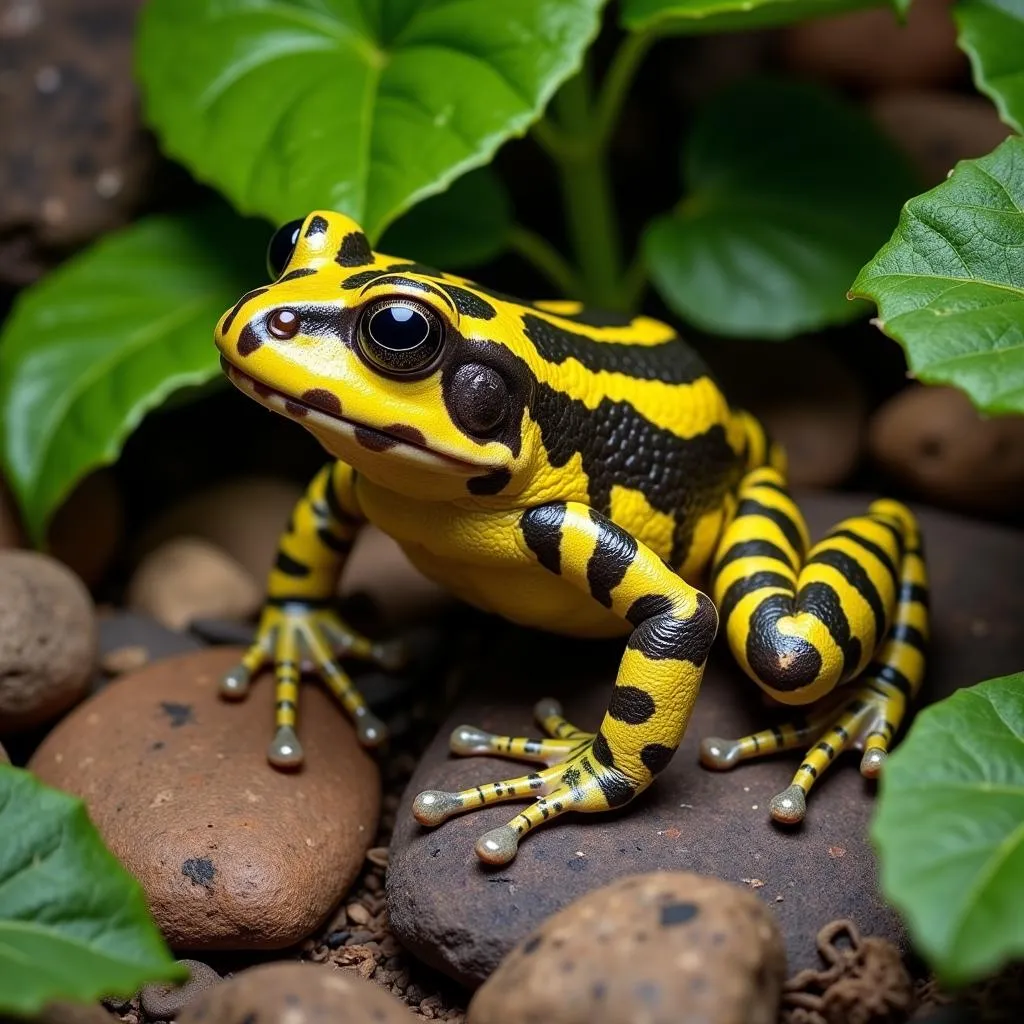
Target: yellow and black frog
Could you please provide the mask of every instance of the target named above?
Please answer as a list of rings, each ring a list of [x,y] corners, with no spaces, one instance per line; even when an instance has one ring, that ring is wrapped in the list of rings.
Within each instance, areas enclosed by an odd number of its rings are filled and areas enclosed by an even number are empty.
[[[221,684],[225,697],[242,697],[259,668],[272,663],[276,678],[276,729],[268,757],[279,769],[300,765],[304,756],[296,729],[300,661],[311,660],[353,720],[363,744],[378,745],[386,734],[339,663],[344,654],[395,666],[400,652],[357,635],[332,610],[340,572],[361,525],[370,521],[397,541],[417,568],[467,602],[521,624],[579,636],[626,636],[625,649],[604,720],[593,734],[568,723],[553,699],[535,708],[543,739],[496,736],[467,725],[454,731],[450,746],[458,754],[502,754],[543,766],[527,775],[458,792],[424,791],[414,802],[414,815],[427,826],[498,801],[529,800],[511,822],[480,837],[476,853],[489,864],[509,862],[526,832],[568,811],[601,811],[628,803],[670,762],[685,731],[720,619],[738,664],[772,697],[788,705],[815,705],[801,721],[735,740],[705,739],[700,756],[708,767],[725,768],[756,755],[813,743],[790,786],[771,801],[771,814],[782,822],[801,821],[814,779],[846,748],[863,749],[862,773],[875,776],[923,675],[927,632],[926,577],[918,527],[904,505],[881,499],[810,547],[803,516],[787,492],[784,457],[752,415],[731,408],[699,357],[661,321],[596,312],[573,301],[522,301],[428,267],[374,252],[358,225],[342,214],[320,211],[280,228],[269,247],[273,283],[246,293],[220,320],[215,335],[227,375],[243,393],[309,429],[332,457],[296,508],[281,541],[256,642]],[[687,581],[709,580],[710,598]]]

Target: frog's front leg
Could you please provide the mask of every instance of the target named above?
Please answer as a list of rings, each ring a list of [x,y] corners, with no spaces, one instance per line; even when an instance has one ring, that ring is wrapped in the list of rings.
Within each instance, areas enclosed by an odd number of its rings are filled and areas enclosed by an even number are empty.
[[[507,800],[537,797],[509,823],[482,836],[475,849],[486,863],[503,864],[514,858],[520,839],[536,826],[570,810],[594,812],[621,806],[643,791],[668,764],[682,738],[695,701],[718,621],[712,600],[683,582],[658,556],[604,516],[580,503],[552,503],[525,511],[517,527],[517,549],[524,560],[535,561],[626,619],[632,626],[607,712],[596,734],[584,733],[566,722],[554,701],[542,701],[536,712],[550,738],[541,741],[498,737],[464,726],[453,734],[453,749],[459,753],[504,753],[547,764],[547,768],[518,778],[454,793],[427,790],[416,797],[412,812],[421,823],[432,827],[459,813]]]
[[[305,757],[296,731],[300,669],[303,660],[311,661],[355,723],[360,742],[367,746],[379,745],[386,737],[386,727],[371,713],[364,700],[338,662],[337,654],[370,659],[386,667],[398,667],[402,652],[393,644],[375,644],[349,629],[332,609],[339,576],[362,522],[352,491],[354,472],[344,463],[336,462],[321,469],[292,513],[268,581],[268,595],[254,642],[239,664],[224,675],[219,692],[228,699],[241,699],[247,694],[252,676],[267,662],[275,664],[275,735],[268,749],[268,760],[278,768],[297,768]]]

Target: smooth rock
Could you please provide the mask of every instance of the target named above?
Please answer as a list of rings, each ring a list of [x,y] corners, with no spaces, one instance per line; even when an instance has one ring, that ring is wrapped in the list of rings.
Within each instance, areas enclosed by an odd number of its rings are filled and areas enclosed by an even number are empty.
[[[408,1009],[391,996],[378,984],[361,978],[353,972],[324,965],[296,962],[278,962],[254,967],[241,972],[222,984],[208,990],[187,1005],[177,1019],[180,1024],[338,1024],[404,1024],[414,1018]]]
[[[48,531],[48,541],[50,553],[71,568],[90,587],[95,587],[102,582],[116,555],[124,532],[124,516],[121,496],[112,470],[104,468],[92,473],[82,480],[56,512]]]
[[[923,184],[930,188],[943,182],[958,161],[980,157],[994,150],[1012,131],[1000,120],[997,110],[989,99],[980,95],[965,95],[947,90],[897,90],[876,95],[867,101],[868,111],[877,124],[909,158],[919,173]]]
[[[117,651],[132,648],[140,648],[146,652],[146,663],[201,649],[204,645],[189,633],[172,630],[146,615],[118,609],[99,616],[99,645],[101,661]]]
[[[170,986],[155,984],[145,986],[140,992],[140,1005],[149,1018],[161,1020],[174,1019],[186,1005],[210,988],[222,982],[221,974],[202,961],[187,959],[178,962],[189,969],[190,976],[186,982],[177,986]]]
[[[94,1004],[87,1005],[62,1002],[55,1002],[47,1006],[41,1014],[28,1019],[0,1016],[0,1024],[118,1024],[118,1020],[100,1005]]]
[[[867,415],[866,400],[862,386],[852,371],[820,345],[806,341],[770,344],[723,339],[710,348],[705,356],[734,406],[748,410],[760,419],[771,436],[785,447],[788,464],[788,478],[793,486],[828,487],[842,483],[856,467],[863,449]]]
[[[776,1024],[786,965],[783,941],[769,908],[743,887],[687,872],[657,872],[625,878],[583,896],[551,917],[516,946],[475,994],[468,1009],[467,1024],[612,1024],[641,1020],[646,1024]]]
[[[158,622],[172,630],[183,630],[195,619],[203,617],[247,618],[259,611],[263,598],[263,588],[251,574],[231,556],[213,544],[200,538],[181,537],[165,542],[145,557],[134,573],[128,587],[127,600],[130,609],[150,615]]]
[[[884,904],[876,888],[876,862],[866,834],[875,805],[873,787],[858,774],[856,755],[844,755],[814,787],[804,825],[792,830],[773,825],[767,802],[790,782],[801,752],[743,763],[731,772],[713,772],[698,765],[698,743],[705,736],[737,737],[786,718],[786,711],[766,711],[756,687],[736,667],[719,637],[683,745],[657,782],[633,803],[613,813],[568,816],[525,837],[514,862],[498,870],[483,867],[472,850],[479,835],[512,819],[517,809],[511,802],[462,815],[433,830],[420,827],[411,816],[411,799],[424,789],[456,790],[530,771],[515,761],[496,758],[457,758],[448,753],[448,736],[464,722],[500,733],[536,735],[531,707],[546,694],[562,699],[570,720],[593,730],[601,720],[623,647],[622,642],[573,641],[492,622],[478,640],[479,658],[464,667],[467,690],[421,761],[400,804],[389,854],[388,903],[391,925],[397,937],[419,957],[469,985],[481,983],[515,944],[574,898],[624,875],[657,870],[688,870],[746,884],[771,909],[785,937],[790,971],[820,966],[814,939],[820,927],[838,918],[851,918],[864,936],[886,937],[904,948],[907,940],[897,915]],[[922,507],[920,511],[930,564],[934,638],[924,696],[931,701],[962,686],[1019,670],[1024,663],[1024,589],[1024,534]],[[865,509],[868,496],[797,494],[814,536],[819,537],[835,522]]]
[[[809,19],[787,28],[782,35],[782,57],[792,72],[837,84],[862,88],[928,87],[958,83],[968,75],[968,61],[956,44],[956,30],[951,9],[953,0],[913,0],[905,26],[891,7],[864,10],[833,17]]]
[[[243,653],[237,648],[216,648],[159,661],[112,682],[65,719],[44,739],[29,766],[46,783],[83,797],[91,817],[112,850],[143,885],[154,916],[171,946],[180,949],[278,948],[294,944],[320,925],[353,881],[374,838],[380,803],[379,773],[374,761],[360,748],[344,715],[320,685],[303,686],[299,711],[307,764],[295,774],[276,771],[264,757],[272,732],[273,682],[264,672],[245,701],[230,703],[217,697],[218,679]]]
[[[0,552],[0,733],[26,729],[52,719],[80,699],[87,690],[95,664],[97,642],[95,616],[92,600],[82,581],[61,563],[46,555],[30,551],[10,550]]]
[[[876,463],[914,493],[945,506],[973,512],[1000,513],[1024,508],[1024,416],[983,417],[963,392],[955,388],[920,385],[904,389],[882,406],[873,416],[869,432],[869,449]]]

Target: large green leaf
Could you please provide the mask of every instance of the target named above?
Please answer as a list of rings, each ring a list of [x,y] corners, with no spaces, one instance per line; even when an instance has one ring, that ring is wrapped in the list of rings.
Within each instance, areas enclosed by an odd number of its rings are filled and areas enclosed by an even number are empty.
[[[17,494],[30,534],[39,541],[48,518],[76,482],[92,468],[115,459],[124,440],[150,409],[179,387],[204,382],[219,372],[212,331],[220,315],[245,291],[265,279],[264,256],[270,229],[264,222],[248,222],[219,208],[186,217],[154,216],[107,237],[22,293],[0,337],[0,430],[5,478]]]
[[[142,889],[103,844],[80,800],[43,785],[30,772],[0,764],[0,1013],[31,1014],[54,1000],[90,1002],[106,996],[130,996],[147,982],[183,980],[188,974],[174,962],[149,914]]]
[[[916,945],[943,978],[954,984],[980,978],[1024,951],[1024,737],[1024,674],[1016,674],[965,688],[919,714],[905,739],[887,761],[871,835],[880,853],[882,887],[888,899],[904,914]]]
[[[862,113],[827,91],[805,84],[756,79],[726,90],[701,112],[685,150],[684,173],[690,194],[673,213],[654,220],[645,233],[644,248],[652,279],[665,301],[686,320],[715,333],[777,339],[853,318],[865,312],[865,306],[848,302],[845,292],[854,273],[887,236],[901,203],[915,191],[914,179],[903,159]]]
[[[809,18],[835,15],[857,9],[883,5],[887,0],[622,0],[621,19],[626,28],[635,31],[653,28],[659,31],[682,34],[693,34],[735,30],[740,31],[777,26]]]
[[[872,299],[879,308],[879,327],[904,347],[911,370],[921,381],[959,386],[986,413],[1024,412],[1024,143],[1024,139],[1011,136],[985,158],[957,163],[949,180],[906,203],[892,238],[858,275],[850,293]]]
[[[378,247],[383,252],[445,269],[462,268],[483,263],[499,254],[506,246],[512,219],[510,200],[501,182],[489,168],[480,168],[459,179],[447,190],[418,204],[392,224],[384,233]]]
[[[959,30],[958,42],[970,58],[976,85],[994,101],[1003,120],[1018,132],[1024,132],[1024,4],[1019,0],[960,0],[953,11]]]
[[[185,162],[198,177],[219,187],[241,211],[265,214],[279,223],[321,207],[343,211],[360,222],[373,241],[407,206],[441,190],[465,171],[485,164],[504,140],[523,132],[538,118],[557,86],[580,67],[584,51],[598,31],[603,0],[218,0],[150,0],[142,13],[137,63],[149,117],[168,152]]]

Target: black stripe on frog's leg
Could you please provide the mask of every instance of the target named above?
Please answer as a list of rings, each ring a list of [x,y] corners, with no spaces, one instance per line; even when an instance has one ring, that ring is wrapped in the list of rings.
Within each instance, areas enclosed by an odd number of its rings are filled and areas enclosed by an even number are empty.
[[[343,267],[354,267],[365,266],[373,263],[373,253],[367,236],[361,230],[347,233],[342,240],[335,258],[336,262]]]
[[[561,574],[561,551],[562,527],[566,513],[566,502],[554,502],[527,510],[520,518],[520,524],[526,544],[546,569],[555,574]]]
[[[590,519],[599,527],[596,543],[587,565],[587,579],[591,594],[598,602],[609,608],[612,604],[611,591],[621,583],[637,554],[638,546],[636,539],[596,510],[590,509]]]

